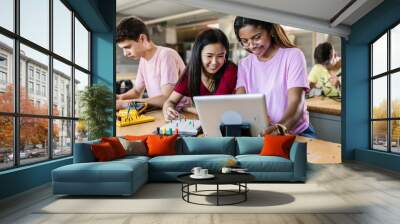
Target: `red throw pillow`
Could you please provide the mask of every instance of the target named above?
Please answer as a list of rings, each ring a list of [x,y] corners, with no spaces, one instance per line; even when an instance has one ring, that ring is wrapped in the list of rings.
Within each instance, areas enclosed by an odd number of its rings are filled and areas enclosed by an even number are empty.
[[[178,136],[176,133],[175,135],[171,136],[165,136],[153,135],[148,137],[146,143],[147,141],[148,151],[148,156],[155,157],[153,156],[170,155],[175,155],[176,153],[176,140]]]
[[[112,160],[117,158],[117,157],[114,150],[112,146],[109,142],[104,142],[97,144],[93,144],[91,145],[91,149],[96,159],[96,160],[101,162],[103,161],[107,161]]]
[[[121,143],[117,137],[104,137],[100,140],[103,142],[109,142],[115,152],[116,157],[118,158],[125,157],[126,155],[126,151]]]
[[[283,157],[289,159],[290,157],[290,149],[296,137],[295,135],[275,136],[277,135],[265,135],[264,138],[264,144],[262,149],[260,153],[260,155],[265,156],[278,156]]]

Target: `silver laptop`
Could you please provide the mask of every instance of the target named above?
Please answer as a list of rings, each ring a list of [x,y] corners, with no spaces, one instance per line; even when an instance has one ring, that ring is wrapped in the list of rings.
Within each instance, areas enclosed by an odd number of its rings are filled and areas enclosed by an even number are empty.
[[[203,131],[206,136],[222,136],[220,129],[220,123],[229,124],[240,124],[245,123],[250,124],[250,131],[252,136],[257,136],[268,126],[267,111],[265,97],[263,94],[242,94],[240,95],[229,95],[207,96],[198,96],[193,98],[199,117]]]

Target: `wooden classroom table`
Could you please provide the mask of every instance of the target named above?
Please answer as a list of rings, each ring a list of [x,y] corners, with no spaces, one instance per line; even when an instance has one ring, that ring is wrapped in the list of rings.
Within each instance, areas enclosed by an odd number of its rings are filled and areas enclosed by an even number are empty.
[[[306,100],[307,108],[309,112],[313,112],[317,113],[333,115],[340,116],[341,114],[341,102],[328,97],[327,97],[317,96],[319,97],[315,97],[307,99]]]
[[[321,140],[317,139],[313,139],[300,136],[297,136],[296,141],[307,142],[307,158],[308,162],[312,163],[329,164],[337,163],[341,163],[341,145],[336,143]],[[145,115],[154,117],[156,121],[123,127],[117,127],[116,134],[117,132],[117,136],[132,135],[138,135],[151,134],[159,127],[166,123],[161,110],[153,110],[155,111],[146,112]],[[185,117],[191,119],[195,119],[198,117],[196,115],[189,113],[184,113]]]

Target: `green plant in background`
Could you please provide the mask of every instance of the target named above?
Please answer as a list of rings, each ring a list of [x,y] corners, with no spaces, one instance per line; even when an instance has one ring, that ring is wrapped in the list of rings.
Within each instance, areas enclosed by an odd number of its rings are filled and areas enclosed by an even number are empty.
[[[81,114],[81,118],[87,126],[88,132],[88,136],[89,140],[91,140],[107,136],[111,133],[106,131],[112,126],[112,121],[113,111],[112,109],[114,105],[113,100],[113,94],[105,85],[99,84],[94,84],[93,86],[87,87],[79,93],[79,105],[82,111]]]

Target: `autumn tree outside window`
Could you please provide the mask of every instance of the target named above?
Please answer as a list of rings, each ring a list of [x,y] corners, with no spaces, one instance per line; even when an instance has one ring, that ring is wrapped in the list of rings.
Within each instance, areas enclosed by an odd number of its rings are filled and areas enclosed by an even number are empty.
[[[87,137],[87,131],[85,125],[78,123],[79,117],[79,92],[91,84],[90,57],[90,31],[80,18],[64,0],[1,0],[0,19],[0,171],[17,167],[72,155],[74,141],[84,141]],[[13,21],[19,21],[16,25]]]
[[[396,24],[371,43],[370,47],[371,63],[371,73],[370,78],[371,88],[370,92],[371,98],[371,113],[370,117],[371,131],[371,142],[370,140],[371,149],[394,153],[400,153],[400,93],[399,89],[400,83],[400,24]]]

